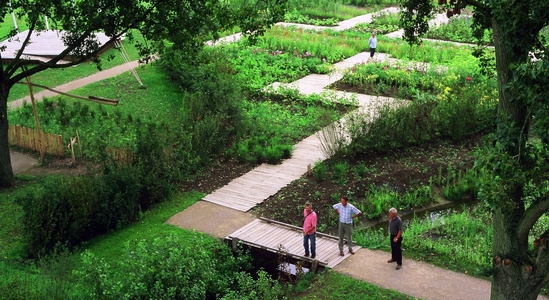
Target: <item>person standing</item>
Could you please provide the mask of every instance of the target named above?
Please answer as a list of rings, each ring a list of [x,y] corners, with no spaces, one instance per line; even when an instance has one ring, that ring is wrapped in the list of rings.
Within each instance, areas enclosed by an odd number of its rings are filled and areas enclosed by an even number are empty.
[[[303,244],[305,251],[305,257],[309,257],[309,253],[313,259],[316,257],[316,234],[317,218],[317,214],[312,209],[312,204],[306,202],[304,212],[303,235]],[[310,250],[309,247],[309,240],[310,242]]]
[[[389,228],[391,247],[391,254],[392,256],[388,263],[396,262],[397,264],[396,269],[398,270],[402,268],[402,252],[401,248],[402,242],[402,235],[403,229],[402,222],[401,218],[397,215],[397,211],[394,207],[389,210]]]
[[[348,197],[342,196],[339,203],[332,206],[339,215],[339,223],[338,230],[339,240],[339,244],[340,255],[344,257],[343,247],[344,243],[343,239],[345,235],[350,255],[355,253],[352,249],[353,245],[352,238],[352,227],[353,219],[361,215],[363,213],[354,206],[348,202]]]
[[[375,53],[377,45],[377,40],[375,31],[373,31],[370,38],[369,39],[368,44],[369,42],[370,52],[370,60],[373,60],[373,57]]]

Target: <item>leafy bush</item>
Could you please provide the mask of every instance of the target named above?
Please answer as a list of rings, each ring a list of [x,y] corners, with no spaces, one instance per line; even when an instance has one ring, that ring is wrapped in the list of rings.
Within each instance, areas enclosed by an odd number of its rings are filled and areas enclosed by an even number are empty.
[[[87,176],[80,176],[69,178],[55,177],[47,178],[39,187],[21,196],[16,201],[23,206],[24,215],[22,220],[25,229],[24,234],[28,244],[28,251],[30,256],[36,258],[47,255],[61,246],[65,246],[71,249],[82,242],[113,229],[123,226],[138,219],[139,213],[137,201],[139,193],[139,183],[130,169],[124,169],[117,173],[112,173],[105,177]]]
[[[261,269],[257,274],[257,278],[255,281],[248,273],[242,272],[236,274],[237,282],[237,290],[231,290],[220,299],[227,300],[244,300],[267,299],[284,299],[284,291],[279,283],[274,279],[270,278],[270,275]]]
[[[96,257],[90,252],[86,252],[82,255],[83,261],[83,268],[74,272],[79,278],[80,286],[90,298],[97,299],[201,299],[212,297],[220,297],[233,289],[234,275],[248,265],[235,258],[229,249],[218,241],[213,239],[206,239],[204,235],[194,235],[192,241],[184,240],[180,237],[173,234],[169,234],[164,237],[149,241],[143,240],[128,243],[126,247],[126,256],[118,263],[116,267],[112,267],[103,260]],[[241,275],[239,279],[246,277]]]
[[[314,165],[313,170],[313,174],[316,180],[320,182],[325,180],[327,177],[328,167],[327,163],[326,163],[322,161],[317,161]]]
[[[398,192],[389,190],[386,186],[378,187],[371,185],[365,195],[366,200],[366,204],[363,213],[370,219],[374,219],[380,217],[383,213],[387,212],[389,208],[393,207],[399,197]]]
[[[349,167],[348,163],[346,162],[336,162],[332,167],[332,176],[334,181],[339,184],[343,185],[346,183],[346,179]]]
[[[448,23],[442,24],[437,27],[430,27],[426,35],[427,38],[442,40],[446,40],[458,42],[473,43],[477,42],[473,36],[473,32],[471,27],[473,23],[473,19],[468,16],[460,16],[462,15],[450,18]],[[491,36],[491,31],[485,30],[484,36],[482,41],[486,44],[493,44],[493,40]]]

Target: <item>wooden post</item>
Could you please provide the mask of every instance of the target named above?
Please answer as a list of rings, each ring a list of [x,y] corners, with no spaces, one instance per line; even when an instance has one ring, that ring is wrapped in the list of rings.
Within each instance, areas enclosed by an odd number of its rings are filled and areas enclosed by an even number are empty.
[[[237,251],[239,243],[240,240],[237,238],[232,238],[231,242],[232,244],[232,249],[233,251]]]
[[[312,168],[310,162],[307,166],[307,176],[311,176],[312,174]]]
[[[76,134],[76,139],[78,143],[80,157],[82,157],[82,153],[80,140],[79,137],[78,132],[79,131],[75,130]]]
[[[319,265],[319,261],[316,259],[315,258],[312,262],[311,267],[311,271],[316,273],[317,270]]]
[[[73,166],[76,166],[76,161],[74,151],[74,143],[76,142],[76,138],[72,139],[70,139],[67,148],[69,148],[71,151],[71,155]]]
[[[34,116],[37,130],[38,132],[38,141],[40,156],[40,162],[44,164],[44,153],[43,149],[42,144],[41,130],[39,121],[36,108],[36,105],[33,92],[32,85],[30,78],[30,76],[27,76],[26,78],[30,93],[30,95],[33,111]]]

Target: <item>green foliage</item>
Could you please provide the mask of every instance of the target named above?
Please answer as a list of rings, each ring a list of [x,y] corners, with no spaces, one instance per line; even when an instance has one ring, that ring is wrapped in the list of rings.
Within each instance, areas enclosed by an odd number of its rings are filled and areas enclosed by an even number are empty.
[[[308,51],[299,52],[299,50],[289,51],[274,50],[272,51],[261,48],[257,46],[245,47],[240,47],[237,45],[229,45],[225,47],[231,63],[231,64],[241,81],[247,89],[256,90],[276,81],[283,82],[291,82],[307,75],[316,70],[316,66],[321,64],[321,58],[314,56]]]
[[[328,167],[327,163],[319,160],[320,161],[315,162],[314,166],[313,167],[313,175],[317,181],[321,182],[322,181],[326,180],[327,177]]]
[[[34,258],[42,257],[54,251],[61,246],[65,246],[71,249],[82,242],[113,229],[122,227],[138,219],[139,215],[138,198],[140,190],[140,185],[132,169],[126,168],[102,177],[88,176],[81,176],[69,178],[53,177],[46,180],[34,189],[20,196],[17,200],[23,207],[24,214],[22,219],[25,230],[24,234],[28,244],[28,254]]]
[[[385,34],[391,32],[397,31],[400,27],[398,14],[387,12],[380,12],[372,15],[372,22],[368,23],[360,23],[351,28],[350,31],[363,33],[370,34],[374,32],[378,34]]]
[[[378,38],[377,51],[383,53],[390,54],[392,58],[403,60],[419,62],[427,62],[433,64],[442,64],[447,65],[458,56],[462,57],[473,52],[473,48],[469,46],[459,46],[444,42],[423,41],[420,45],[410,45],[401,39],[395,38],[390,38],[380,35]]]
[[[349,170],[349,166],[347,162],[336,162],[332,167],[332,179],[337,183],[341,185],[345,185],[346,181],[347,174]]]
[[[285,299],[282,287],[277,280],[270,278],[270,275],[266,272],[262,270],[257,272],[257,279],[254,280],[248,273],[242,272],[236,274],[237,285],[236,290],[231,290],[220,299],[227,300],[235,300],[274,299]]]
[[[394,207],[400,196],[398,192],[390,189],[386,186],[377,187],[372,184],[367,191],[365,195],[366,203],[364,206],[361,206],[363,213],[370,219],[375,219],[379,217],[383,214],[387,212],[391,207]]]
[[[203,235],[195,235],[192,243],[182,241],[177,235],[171,234],[156,238],[152,240],[140,240],[126,243],[126,256],[114,267],[87,251],[82,255],[83,268],[74,272],[80,280],[80,285],[88,297],[96,299],[125,299],[148,298],[177,299],[203,299],[208,296],[221,295],[232,287],[233,273],[238,271],[241,266],[226,246],[215,240],[206,241]]]
[[[480,275],[484,274],[486,266],[491,264],[491,256],[493,232],[491,224],[491,215],[481,211],[469,212],[465,210],[460,214],[454,214],[444,215],[438,218],[434,221],[427,219],[420,220],[416,219],[405,229],[404,238],[409,248],[413,253],[408,254],[412,256],[421,256],[428,260],[430,256],[435,260],[453,269],[463,270],[464,269],[473,274]],[[429,255],[430,252],[436,255]]]
[[[317,26],[333,26],[337,25],[339,21],[337,18],[319,19],[311,18],[308,16],[301,13],[294,8],[294,9],[295,10],[286,12],[284,19],[285,22],[292,23],[309,24]]]
[[[258,45],[271,51],[278,51],[304,54],[309,52],[311,56],[318,58],[329,63],[337,62],[357,54],[368,48],[368,40],[361,37],[360,34],[352,33],[336,32],[327,30],[323,31],[308,30],[292,27],[287,27],[277,26],[268,31],[261,39]]]
[[[427,38],[442,40],[446,40],[458,42],[475,43],[476,39],[473,35],[471,27],[473,24],[473,19],[467,16],[460,16],[456,17],[450,18],[449,23],[441,24],[437,27],[430,28],[426,35]],[[484,36],[482,40],[483,44],[493,44],[493,40],[491,36],[491,31],[485,30]]]
[[[59,277],[60,273],[53,274],[46,269],[43,269],[35,265],[24,267],[17,263],[8,263],[4,261],[0,261],[0,292],[2,295],[2,299],[10,300],[27,299],[52,299],[56,300],[69,299],[77,299],[82,297],[79,291],[69,281],[64,281]],[[71,265],[61,265],[58,267],[66,271]],[[64,259],[58,262],[66,262]]]
[[[306,24],[334,26],[341,20],[345,20],[354,17],[366,14],[376,9],[372,5],[376,3],[370,3],[369,7],[357,7],[348,5],[345,1],[323,0],[289,0],[286,12],[284,18],[285,22],[294,22]],[[358,6],[367,6],[364,0],[361,5],[355,5]]]
[[[491,253],[493,233],[491,214],[484,212],[482,207],[474,210],[464,209],[461,213],[451,212],[439,214],[434,218],[416,216],[404,229],[404,256],[433,263],[446,268],[479,276],[486,276],[487,267],[491,265]],[[390,244],[386,228],[380,228],[376,230],[368,229],[355,231],[353,237],[359,245],[372,249],[382,249],[390,252]]]
[[[306,300],[307,299],[325,299],[334,300],[338,299],[361,300],[386,300],[409,299],[413,298],[392,290],[383,289],[375,285],[352,278],[330,270],[328,272],[318,275],[314,283],[305,294],[297,295],[292,299]]]
[[[431,187],[423,185],[407,189],[405,193],[400,193],[397,191],[390,189],[388,185],[378,186],[370,185],[365,195],[365,203],[358,202],[357,204],[363,212],[369,219],[374,219],[378,218],[387,212],[392,206],[400,210],[414,208],[418,208],[434,202],[434,199],[431,194]]]
[[[357,118],[350,121],[349,130],[352,140],[349,151],[356,154],[362,153],[372,150],[383,151],[431,141],[441,137],[458,140],[473,133],[491,129],[495,127],[496,99],[491,97],[495,92],[491,87],[490,81],[476,85],[466,84],[460,88],[456,87],[455,95],[450,87],[444,88],[444,92],[437,97],[429,94],[419,93],[415,96],[416,100],[406,104],[382,104],[376,108],[377,119],[367,122],[360,121],[369,117]],[[437,83],[431,83],[435,86],[444,83],[444,77]],[[483,91],[484,96],[479,97],[479,91]]]

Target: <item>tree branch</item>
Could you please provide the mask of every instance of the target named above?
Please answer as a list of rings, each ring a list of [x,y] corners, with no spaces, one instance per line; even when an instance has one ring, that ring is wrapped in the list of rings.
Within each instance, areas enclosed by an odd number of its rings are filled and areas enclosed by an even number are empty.
[[[28,33],[23,43],[22,42],[22,46],[17,53],[15,57],[5,70],[5,74],[9,77],[19,68],[18,63],[22,54],[27,46],[28,43],[36,25],[36,20],[31,23],[31,25],[28,30]]]
[[[519,240],[519,244],[527,243],[528,237],[530,230],[540,217],[546,212],[549,207],[549,196],[546,196],[545,199],[535,203],[530,206],[526,211],[524,215],[519,224],[517,231],[517,236]]]
[[[543,280],[543,286],[549,282],[549,276],[548,272],[549,266],[549,250],[548,246],[549,238],[549,229],[547,229],[542,235],[544,238],[543,242],[538,246],[537,256],[535,262],[535,270],[536,274],[546,274]]]
[[[35,67],[29,69],[21,72],[9,79],[10,86],[26,77],[37,73],[45,69],[51,68],[53,69],[64,68],[76,65],[88,60],[107,48],[113,41],[118,39],[128,30],[126,30],[110,38],[111,39],[96,50],[69,63],[58,64],[58,62],[79,45],[93,32],[89,31],[81,35],[75,42],[70,45],[62,52],[53,58],[46,62],[44,62],[37,60],[20,60],[17,64],[17,69],[22,66],[27,65],[35,65]]]

